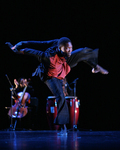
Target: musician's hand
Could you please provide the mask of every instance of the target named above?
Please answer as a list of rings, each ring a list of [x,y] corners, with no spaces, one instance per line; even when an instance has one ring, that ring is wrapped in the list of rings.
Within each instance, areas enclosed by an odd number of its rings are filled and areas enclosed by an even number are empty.
[[[18,82],[15,78],[14,80],[15,88],[18,88],[19,83]]]
[[[28,86],[28,82],[27,79],[24,79],[24,86]]]
[[[109,72],[105,69],[98,65],[97,64],[96,68],[94,68],[92,69],[92,73],[96,73],[100,72],[102,74],[108,74]]]

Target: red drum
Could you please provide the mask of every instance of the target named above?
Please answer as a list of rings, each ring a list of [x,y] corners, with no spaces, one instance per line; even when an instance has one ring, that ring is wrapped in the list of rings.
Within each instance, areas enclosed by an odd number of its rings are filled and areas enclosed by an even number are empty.
[[[65,99],[68,105],[70,118],[70,128],[74,128],[74,127],[76,128],[78,122],[79,116],[79,112],[80,100],[76,99],[78,98],[74,96],[66,96]],[[48,96],[47,100],[46,109],[48,123],[50,130],[57,130],[59,129],[59,125],[54,125],[54,122],[53,124],[55,117],[56,119],[57,113],[57,104],[55,96]]]
[[[58,130],[59,129],[59,125],[54,125],[54,122],[53,124],[55,117],[56,119],[57,113],[57,104],[55,96],[48,96],[47,100],[46,109],[48,123],[50,130]]]
[[[80,100],[76,99],[78,98],[74,96],[66,96],[65,98],[67,102],[69,110],[70,118],[70,127],[73,128],[75,127],[76,129],[78,121],[79,117],[79,112]]]

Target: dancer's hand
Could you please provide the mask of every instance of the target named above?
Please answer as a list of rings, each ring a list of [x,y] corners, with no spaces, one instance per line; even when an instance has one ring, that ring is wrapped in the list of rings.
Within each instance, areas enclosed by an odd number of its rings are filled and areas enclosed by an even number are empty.
[[[105,69],[98,65],[97,64],[96,68],[94,68],[92,69],[92,73],[96,73],[100,72],[102,74],[108,74],[109,72]]]
[[[10,48],[13,50],[17,49],[16,48],[16,45]]]
[[[11,48],[12,50],[17,49],[21,46],[22,46],[22,42],[18,42],[16,45]]]
[[[18,52],[18,49],[17,51],[16,46],[14,46],[9,42],[4,43],[7,44],[13,52]]]
[[[24,49],[20,49],[18,50],[17,48],[22,45],[22,42],[20,42],[13,46],[10,42],[6,42],[5,44],[7,44],[13,52],[15,52],[19,54],[24,54]]]

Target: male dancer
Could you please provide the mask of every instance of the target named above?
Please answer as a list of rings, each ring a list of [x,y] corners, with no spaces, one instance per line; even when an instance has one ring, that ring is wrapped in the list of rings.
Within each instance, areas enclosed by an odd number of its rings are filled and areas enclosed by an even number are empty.
[[[98,49],[93,50],[93,49],[85,47],[86,48],[80,48],[76,50],[73,51],[73,47],[72,43],[70,39],[66,37],[61,37],[63,38],[47,41],[22,41],[18,43],[14,46],[9,47],[15,52],[23,54],[28,54],[37,57],[40,62],[40,64],[36,70],[33,74],[34,77],[34,75],[38,75],[42,81],[46,84],[56,98],[57,104],[57,116],[54,121],[54,123],[60,125],[61,127],[61,132],[57,134],[60,135],[67,135],[67,131],[66,126],[69,122],[69,113],[68,108],[63,91],[62,84],[63,86],[62,81],[70,71],[72,67],[75,67],[80,61],[84,61],[92,67],[92,73],[97,73],[99,72],[103,74],[108,74],[108,71],[104,69],[100,66],[97,63],[98,53]],[[31,44],[36,45],[36,44],[40,46],[43,45],[47,45],[50,47],[45,50],[47,51],[43,51],[27,48],[22,49],[22,47],[26,47]],[[10,43],[5,43],[8,44]]]

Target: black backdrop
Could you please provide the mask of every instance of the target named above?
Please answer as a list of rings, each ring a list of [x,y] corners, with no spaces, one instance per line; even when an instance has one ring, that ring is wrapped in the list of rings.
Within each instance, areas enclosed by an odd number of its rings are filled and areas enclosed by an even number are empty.
[[[10,41],[13,45],[20,41],[29,40],[47,40],[59,38],[63,36],[67,36],[71,39],[73,43],[74,49],[81,47],[99,48],[99,64],[105,68],[109,70],[109,75],[93,74],[91,72],[91,68],[86,64],[82,62],[78,64],[78,66],[72,69],[71,73],[67,77],[70,84],[74,79],[79,78],[77,82],[77,96],[81,101],[79,122],[78,127],[81,129],[106,130],[119,130],[120,128],[119,89],[119,43],[118,39],[119,35],[119,9],[119,4],[115,2],[109,1],[95,1],[97,0],[89,1],[81,1],[81,0],[72,2],[62,1],[50,1],[46,0],[42,1],[34,0],[36,1],[17,1],[0,1],[1,13],[0,12],[1,19],[0,50],[0,76],[0,99],[1,103],[0,108],[0,118],[1,122],[0,129],[4,129],[9,127],[7,112],[5,109],[5,106],[10,106],[10,85],[8,81],[5,76],[7,73],[13,85],[14,78],[18,78],[24,76],[30,79],[32,73],[36,68],[38,64],[39,64],[37,60],[31,57],[18,55],[12,52],[5,44],[6,41]],[[35,93],[39,100],[39,108],[37,122],[37,129],[48,129],[46,117],[46,98],[51,95],[49,89],[36,77],[32,79],[32,84],[35,90]]]

